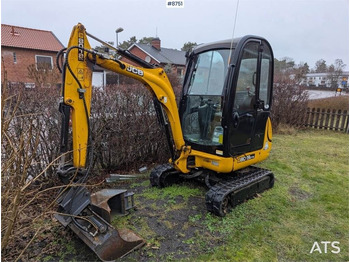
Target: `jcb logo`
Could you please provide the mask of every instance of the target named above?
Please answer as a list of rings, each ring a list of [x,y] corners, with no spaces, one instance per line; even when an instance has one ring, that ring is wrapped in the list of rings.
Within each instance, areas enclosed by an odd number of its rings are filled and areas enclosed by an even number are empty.
[[[336,241],[330,242],[332,241],[321,241],[321,246],[316,240],[313,245],[310,251],[310,254],[317,252],[321,254],[324,253],[326,254],[329,250],[329,248],[328,244],[330,244],[331,248],[330,252],[336,254],[340,253],[340,248],[339,246],[340,242]],[[321,248],[323,245],[323,249]]]
[[[80,48],[84,48],[84,37],[83,33],[79,33],[78,36],[78,47],[79,45],[78,54],[78,61],[84,61],[84,53],[83,49]]]
[[[137,75],[142,76],[144,75],[144,72],[143,71],[132,66],[128,66],[126,69],[127,71],[133,73]]]

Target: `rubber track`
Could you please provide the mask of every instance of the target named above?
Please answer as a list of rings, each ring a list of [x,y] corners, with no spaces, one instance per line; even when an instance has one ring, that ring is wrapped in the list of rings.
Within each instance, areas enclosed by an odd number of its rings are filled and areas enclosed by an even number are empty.
[[[260,168],[254,167],[249,167],[241,171],[237,171],[237,177],[231,180],[225,181],[221,181],[216,184],[207,192],[205,197],[206,201],[207,210],[219,216],[226,216],[222,211],[222,205],[225,197],[232,193],[250,185],[254,185],[258,181],[267,176],[270,176],[270,186],[269,188],[273,187],[274,181],[274,176],[272,172],[268,170]],[[241,200],[246,200],[245,198]]]
[[[166,177],[166,173],[170,172],[175,170],[171,164],[164,164],[162,165],[157,166],[151,171],[150,178],[150,182],[152,186],[162,187],[166,186],[164,184],[164,180]]]

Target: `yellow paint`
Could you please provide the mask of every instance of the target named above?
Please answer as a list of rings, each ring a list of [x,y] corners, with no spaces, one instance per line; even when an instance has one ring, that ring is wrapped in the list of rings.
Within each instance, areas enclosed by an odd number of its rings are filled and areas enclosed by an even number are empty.
[[[113,60],[102,57],[95,56],[90,53],[73,48],[68,55],[69,65],[79,81],[84,92],[89,118],[90,113],[92,86],[92,72],[91,68],[92,62],[104,68],[137,80],[144,84],[149,91],[152,92],[161,104],[168,118],[178,157],[173,163],[175,168],[184,173],[189,173],[191,168],[206,168],[221,173],[225,173],[240,169],[259,162],[267,158],[271,149],[272,128],[270,119],[267,121],[263,148],[259,150],[235,157],[225,157],[194,150],[189,146],[185,146],[175,95],[172,87],[166,74],[163,69],[159,68],[150,69],[133,66],[127,63],[121,63],[125,66],[122,66]],[[78,90],[79,86],[77,82],[67,68],[66,72],[64,88],[64,102],[72,107],[72,115],[73,155],[73,163],[75,167],[85,167],[86,162],[88,139],[88,123],[83,101],[79,96]],[[73,28],[69,42],[68,49],[73,46],[80,46],[84,45],[84,48],[91,50],[87,37],[85,29],[83,25],[79,24]],[[195,166],[188,167],[187,160],[189,156],[195,156]],[[254,154],[255,158],[244,161],[240,161],[243,157]],[[222,144],[222,135],[218,140]]]

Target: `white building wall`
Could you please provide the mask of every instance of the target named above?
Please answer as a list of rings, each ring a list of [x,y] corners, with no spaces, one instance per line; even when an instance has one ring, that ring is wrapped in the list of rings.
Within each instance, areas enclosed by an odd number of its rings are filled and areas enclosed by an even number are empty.
[[[329,78],[328,77],[328,73],[308,73],[310,74],[306,74],[306,80],[305,78],[302,84],[303,84],[309,87],[315,86],[316,87],[326,87],[330,88],[331,86],[331,82]],[[343,87],[342,85],[343,79],[346,79],[347,84],[347,88],[349,85],[348,80],[349,76],[349,72],[345,72],[340,76],[339,77],[337,83],[338,83],[338,87]]]
[[[94,87],[103,88],[106,86],[106,72],[104,71],[100,72],[93,72],[92,80],[92,84]]]

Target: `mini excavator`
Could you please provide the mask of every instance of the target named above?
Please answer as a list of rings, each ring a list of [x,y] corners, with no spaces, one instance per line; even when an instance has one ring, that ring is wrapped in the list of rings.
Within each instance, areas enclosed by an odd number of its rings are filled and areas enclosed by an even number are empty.
[[[60,210],[55,217],[65,226],[69,226],[103,261],[112,261],[141,246],[145,242],[133,232],[117,230],[110,224],[110,206],[119,208],[128,206],[128,193],[122,190],[111,191],[106,189],[102,193],[92,194],[83,186],[91,170],[92,158],[92,137],[90,123],[93,66],[97,65],[103,68],[140,81],[153,95],[155,109],[158,119],[164,128],[171,155],[168,163],[157,166],[150,172],[150,184],[161,188],[186,179],[197,179],[205,183],[209,188],[205,197],[207,210],[219,216],[224,216],[235,206],[274,186],[274,174],[270,171],[254,165],[268,158],[272,143],[272,126],[270,116],[273,80],[273,54],[270,44],[264,38],[250,35],[239,38],[199,45],[186,54],[187,64],[179,106],[177,104],[174,92],[166,73],[163,69],[147,62],[126,50],[115,48],[87,32],[84,26],[79,23],[73,28],[67,48],[59,52],[57,62],[63,76],[62,95],[60,110],[62,116],[61,139],[61,151],[63,155],[57,173],[63,182],[72,185],[62,192],[58,201]],[[92,49],[87,38],[89,37],[116,51],[117,56],[112,57]],[[67,165],[64,156],[68,153],[70,133],[72,137],[72,163]],[[126,57],[130,64],[119,60],[120,56]]]

